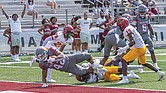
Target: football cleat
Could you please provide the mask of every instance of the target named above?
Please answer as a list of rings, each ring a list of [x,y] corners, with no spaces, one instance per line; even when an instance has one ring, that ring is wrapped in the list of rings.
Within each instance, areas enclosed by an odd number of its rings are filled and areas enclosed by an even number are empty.
[[[127,79],[123,79],[116,84],[128,84],[129,82],[130,81],[126,78]]]
[[[127,78],[133,78],[137,79],[141,78],[132,71],[131,70],[127,76]]]
[[[52,83],[56,83],[56,80],[50,79],[51,80],[47,80],[47,82]]]
[[[138,72],[140,73],[144,73],[145,72],[142,68],[138,68]]]
[[[48,87],[48,84],[44,83],[43,84],[41,87],[44,88]]]
[[[156,72],[158,73],[158,81],[160,81],[164,79],[164,77],[165,73],[161,71]]]

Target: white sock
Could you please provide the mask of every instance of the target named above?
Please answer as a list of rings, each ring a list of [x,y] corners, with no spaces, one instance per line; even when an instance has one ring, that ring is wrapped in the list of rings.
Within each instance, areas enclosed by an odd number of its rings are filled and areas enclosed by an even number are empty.
[[[154,63],[154,66],[158,69],[159,68],[157,63],[158,62]]]
[[[123,76],[123,80],[129,79],[127,77],[127,76]]]
[[[47,80],[51,80],[52,79],[51,75],[52,73],[52,69],[48,68],[47,76]]]
[[[17,59],[17,55],[16,54],[12,56],[14,57],[12,58]]]
[[[16,59],[19,59],[19,54],[16,54]]]

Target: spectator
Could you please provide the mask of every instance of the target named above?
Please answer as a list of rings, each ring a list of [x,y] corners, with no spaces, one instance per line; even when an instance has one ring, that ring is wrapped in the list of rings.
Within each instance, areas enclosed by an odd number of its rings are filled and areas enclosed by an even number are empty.
[[[154,0],[147,0],[149,1],[145,0],[141,0],[145,6],[146,4],[147,7],[151,7],[149,9],[149,11],[156,15],[158,14],[158,10],[156,6],[156,1]]]
[[[158,10],[156,6],[156,1],[154,0],[141,0],[142,2],[143,3],[138,2],[140,1],[128,0],[129,2],[136,6],[140,6],[138,5],[143,4],[147,7],[150,7],[149,12],[154,14],[157,15],[158,14]]]
[[[39,28],[38,33],[42,35],[41,44],[42,46],[43,41],[48,37],[51,35],[51,29],[50,31],[51,25],[48,19],[46,18],[45,17],[42,21],[42,24],[43,26]]]
[[[110,10],[110,6],[111,7],[109,2],[107,1],[109,0],[105,0],[103,3],[103,5],[102,9],[105,15],[109,15],[110,13],[109,14]]]
[[[101,44],[101,51],[104,47],[104,41],[106,36],[110,29],[112,25],[112,21],[110,16],[109,15],[105,15],[105,19],[107,19],[98,26],[103,29],[104,29],[104,33],[103,31],[102,38],[104,39],[102,43]],[[104,28],[103,27],[104,25]]]
[[[27,15],[33,16],[33,12],[35,17],[37,19],[38,19],[38,13],[35,8],[34,0],[28,0],[27,5]],[[38,22],[39,21],[37,21],[37,22]]]
[[[51,25],[51,29],[50,27],[51,33],[51,35],[55,35],[58,31],[58,29],[59,27],[57,23],[56,25],[57,19],[56,17],[51,17],[50,19]]]
[[[12,48],[11,41],[11,29],[9,24],[9,27],[6,28],[3,34],[4,36],[8,38],[8,43],[7,41],[8,45],[10,45],[10,51],[11,55],[14,55],[14,52]],[[14,60],[13,57],[12,60]]]
[[[99,14],[101,10],[101,6],[100,6],[98,1],[97,0],[94,4],[93,9],[93,14],[94,12],[93,18],[95,19],[99,18]]]
[[[166,14],[166,7],[164,7],[164,14]]]
[[[97,19],[96,25],[98,28],[99,26],[99,37],[100,43],[100,47],[96,50],[100,52],[102,49],[102,47],[104,47],[102,43],[103,43],[104,39],[102,35],[103,35],[104,29],[104,25],[100,26],[100,28],[99,25],[106,21],[105,16],[103,12],[100,12],[100,18]]]
[[[21,42],[20,36],[22,31],[21,28],[21,21],[25,13],[26,8],[26,4],[24,4],[24,8],[22,12],[21,16],[20,18],[17,14],[13,14],[11,19],[9,16],[3,8],[2,6],[0,7],[2,10],[2,11],[5,15],[8,20],[9,24],[11,28],[11,46],[13,51],[12,55],[11,55],[13,60],[16,61],[21,61],[19,58],[19,50]]]
[[[90,30],[92,26],[92,19],[88,18],[88,13],[86,12],[85,11],[84,16],[83,18],[78,20],[77,23],[78,24],[80,24],[81,32],[80,30],[80,35],[82,46],[82,51],[84,52],[88,52],[88,44],[90,41]]]
[[[76,21],[82,18],[79,16],[77,16],[73,18],[71,22],[72,27],[74,28],[73,33],[74,31],[73,36],[73,38],[74,40],[72,44],[72,49],[74,53],[81,53],[80,50],[81,50],[81,46],[80,33],[80,29],[79,25],[77,25]]]
[[[51,7],[51,13],[56,13],[56,10],[57,4],[55,0],[47,0],[47,1],[46,5]]]
[[[25,1],[26,0],[21,0],[21,4],[23,4]]]

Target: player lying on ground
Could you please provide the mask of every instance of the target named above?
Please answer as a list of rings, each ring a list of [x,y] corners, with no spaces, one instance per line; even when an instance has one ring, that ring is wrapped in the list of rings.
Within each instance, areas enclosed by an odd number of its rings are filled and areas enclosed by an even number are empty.
[[[119,62],[119,59],[115,60],[114,59],[109,62],[105,64],[107,65],[103,66],[103,69],[104,67],[107,71],[106,73],[106,71],[102,69],[103,70],[99,69],[95,70],[95,72],[94,73],[86,74],[82,76],[76,76],[76,79],[79,81],[87,83],[95,83],[99,81],[99,80],[110,81],[118,81],[122,79],[122,76],[117,74],[122,74],[122,68],[121,64],[119,67],[120,60]],[[132,70],[140,68],[143,68],[143,66],[139,65],[128,65],[128,73],[130,73],[126,76],[129,78],[133,78],[138,79],[141,78],[132,71]],[[83,63],[82,66],[84,68],[88,68],[92,65],[89,63]],[[96,61],[99,62],[101,61]],[[115,65],[117,66],[112,66]]]
[[[46,48],[42,46],[42,47],[37,48],[35,53],[35,57],[33,57],[32,62],[29,63],[31,64],[35,62],[38,62],[39,64],[39,66],[42,70],[42,80],[43,84],[42,87],[48,87],[47,80],[46,81],[47,73],[47,69],[50,68],[57,70],[58,70],[74,74],[75,75],[81,76],[86,74],[93,73],[93,70],[99,68],[97,69],[102,69],[102,64],[101,66],[98,62],[94,62],[94,61],[91,55],[89,54],[84,53],[80,54],[78,54],[70,56],[66,56],[56,48],[55,47],[51,47],[48,49],[46,49]],[[91,67],[87,69],[82,67],[76,64],[79,63],[80,63],[86,60],[91,63]]]

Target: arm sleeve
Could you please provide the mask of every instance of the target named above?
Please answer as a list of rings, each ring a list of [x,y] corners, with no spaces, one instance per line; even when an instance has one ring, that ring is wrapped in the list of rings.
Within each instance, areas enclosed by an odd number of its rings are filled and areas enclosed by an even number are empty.
[[[42,45],[42,46],[46,46],[47,43],[52,40],[52,37],[50,35],[49,37],[45,39]]]

